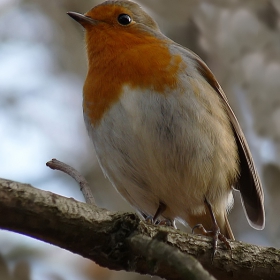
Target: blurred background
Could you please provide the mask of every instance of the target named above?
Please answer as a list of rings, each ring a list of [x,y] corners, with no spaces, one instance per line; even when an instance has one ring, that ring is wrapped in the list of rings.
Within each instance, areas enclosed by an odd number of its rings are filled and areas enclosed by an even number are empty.
[[[98,205],[111,210],[132,211],[130,207],[116,192],[104,177],[97,163],[93,149],[84,126],[81,107],[83,82],[86,74],[87,65],[82,28],[66,15],[67,11],[85,12],[103,1],[48,0],[0,0],[0,177],[32,184],[32,186],[84,201],[76,183],[61,172],[49,170],[44,164],[52,158],[56,158],[76,168],[90,181]],[[280,0],[179,0],[175,1],[163,0],[139,0],[138,2],[155,18],[163,32],[177,42],[191,49],[202,57],[213,71],[228,97],[246,135],[264,186],[267,222],[265,230],[257,231],[250,228],[243,212],[238,192],[235,196],[235,207],[229,216],[236,239],[255,244],[280,247],[280,231],[278,214],[280,210],[280,22]],[[124,272],[114,272],[100,267],[92,262],[64,250],[18,234],[0,230],[0,279],[70,280],[77,279],[115,280],[120,279],[150,279],[150,277]]]

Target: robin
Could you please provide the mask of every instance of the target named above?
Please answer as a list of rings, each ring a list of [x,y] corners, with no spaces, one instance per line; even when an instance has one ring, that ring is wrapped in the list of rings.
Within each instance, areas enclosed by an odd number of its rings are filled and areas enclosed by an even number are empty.
[[[256,229],[263,229],[265,224],[263,190],[246,139],[222,89],[213,74],[202,60],[194,53],[163,35],[155,21],[135,3],[130,1],[106,1],[83,15],[73,12],[67,13],[85,28],[85,39],[88,58],[88,71],[83,90],[83,107],[85,123],[95,148],[100,165],[104,173],[122,196],[144,217],[153,216],[152,222],[169,221],[174,225],[175,218],[185,222],[191,227],[204,234],[213,236],[214,253],[218,240],[235,239],[226,215],[233,203],[232,188],[240,191],[244,208],[250,225]]]

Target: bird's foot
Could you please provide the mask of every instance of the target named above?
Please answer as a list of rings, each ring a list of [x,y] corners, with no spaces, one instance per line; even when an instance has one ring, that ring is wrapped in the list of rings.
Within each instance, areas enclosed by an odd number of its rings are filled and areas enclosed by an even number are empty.
[[[161,225],[172,227],[174,227],[176,230],[175,220],[166,219],[160,220],[158,219],[161,215],[166,209],[167,208],[165,204],[161,202],[160,201],[159,206],[154,216],[150,216],[150,215],[145,217],[145,221],[150,224]]]
[[[175,224],[175,220],[165,219],[160,221],[159,221],[158,225],[164,225],[162,226],[172,227],[176,229],[177,228]]]
[[[145,217],[145,221],[149,224],[154,224],[158,221],[154,221],[153,216],[149,215]]]
[[[217,250],[217,248],[218,240],[222,241],[226,246],[229,250],[233,250],[232,249],[229,242],[225,236],[221,233],[211,206],[207,199],[205,198],[204,202],[209,211],[211,217],[212,223],[212,230],[209,231],[205,229],[203,225],[202,224],[198,224],[193,227],[192,230],[192,232],[193,234],[195,229],[199,229],[202,234],[207,236],[211,236],[213,241],[212,242],[213,246],[211,259],[213,263],[213,261],[214,257]]]
[[[217,248],[218,240],[222,241],[230,251],[232,249],[229,242],[225,236],[221,233],[219,228],[217,224],[215,225],[211,231],[207,231],[202,224],[197,224],[192,228],[192,232],[193,234],[195,229],[199,229],[200,231],[203,235],[212,237],[212,245],[213,245],[212,249],[212,253],[211,257],[212,263],[217,250]]]

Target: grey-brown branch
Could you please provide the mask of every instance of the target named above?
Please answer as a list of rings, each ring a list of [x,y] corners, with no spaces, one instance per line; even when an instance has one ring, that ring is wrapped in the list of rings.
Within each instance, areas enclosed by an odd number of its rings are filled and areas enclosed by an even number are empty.
[[[218,279],[244,279],[248,280],[273,279],[280,279],[280,252],[273,248],[266,248],[238,242],[231,242],[232,250],[232,256],[223,244],[219,244],[218,250],[213,263],[211,263],[211,239],[202,236],[187,234],[175,229],[162,226],[149,225],[142,221],[133,213],[123,213],[113,212],[103,209],[49,192],[37,189],[29,185],[7,180],[0,179],[0,228],[18,232],[55,245],[92,260],[108,269],[134,271],[145,274],[157,275],[166,279],[213,279],[199,265],[196,259],[213,275]],[[204,273],[202,277],[198,275]]]

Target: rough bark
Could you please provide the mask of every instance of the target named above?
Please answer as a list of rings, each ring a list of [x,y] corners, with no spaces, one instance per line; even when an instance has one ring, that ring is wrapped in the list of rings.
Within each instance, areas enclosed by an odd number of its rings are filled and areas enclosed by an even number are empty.
[[[237,242],[231,242],[232,252],[226,249],[224,244],[220,244],[213,263],[211,263],[211,240],[207,237],[187,234],[169,227],[149,225],[141,220],[133,213],[123,213],[113,212],[103,209],[52,193],[37,189],[29,185],[3,179],[0,179],[0,228],[18,232],[55,245],[92,260],[100,265],[111,269],[133,271],[144,274],[157,275],[167,279],[214,279],[199,266],[195,259],[199,261],[203,267],[218,279],[244,279],[248,280],[273,279],[280,279],[280,251],[273,248],[268,248]]]

